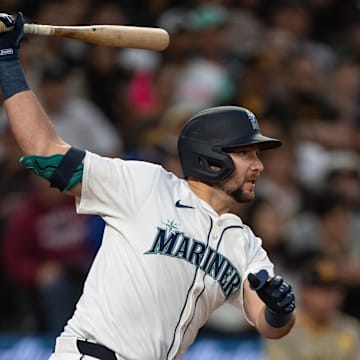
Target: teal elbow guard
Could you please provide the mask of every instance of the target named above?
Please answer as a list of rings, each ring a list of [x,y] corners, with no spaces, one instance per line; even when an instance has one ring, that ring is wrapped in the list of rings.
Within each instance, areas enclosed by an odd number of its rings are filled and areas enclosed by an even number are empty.
[[[36,174],[50,182],[51,187],[57,188],[61,191],[67,190],[71,190],[74,186],[82,181],[83,171],[83,165],[82,161],[85,155],[85,151],[75,148],[71,148],[65,155],[61,154],[58,154],[50,156],[38,156],[34,155],[24,156],[19,159],[20,163],[31,170]]]

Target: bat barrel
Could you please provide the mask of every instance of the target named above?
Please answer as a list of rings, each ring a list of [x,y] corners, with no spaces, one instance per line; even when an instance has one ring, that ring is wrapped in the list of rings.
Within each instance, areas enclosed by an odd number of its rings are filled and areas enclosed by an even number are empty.
[[[24,32],[28,34],[51,36],[67,37],[93,43],[98,45],[120,47],[145,49],[159,51],[166,49],[169,43],[169,35],[164,29],[151,27],[124,26],[118,25],[97,25],[75,26],[60,26],[33,24],[24,24]]]

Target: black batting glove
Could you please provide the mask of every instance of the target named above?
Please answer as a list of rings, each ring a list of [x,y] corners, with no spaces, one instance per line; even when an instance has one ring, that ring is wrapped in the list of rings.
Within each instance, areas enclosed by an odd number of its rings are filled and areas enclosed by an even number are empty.
[[[18,57],[18,51],[22,39],[24,34],[24,19],[22,13],[18,12],[15,19],[11,15],[4,13],[0,13],[0,21],[5,25],[6,31],[1,33],[0,34],[0,60],[17,59]]]
[[[262,270],[255,274],[250,273],[248,276],[248,280],[250,284],[250,288],[256,292],[266,306],[265,313],[265,318],[270,325],[276,327],[280,327],[286,324],[291,317],[291,313],[295,310],[295,297],[291,285],[284,281],[281,276],[275,276],[269,280],[268,277],[268,273],[266,270]]]

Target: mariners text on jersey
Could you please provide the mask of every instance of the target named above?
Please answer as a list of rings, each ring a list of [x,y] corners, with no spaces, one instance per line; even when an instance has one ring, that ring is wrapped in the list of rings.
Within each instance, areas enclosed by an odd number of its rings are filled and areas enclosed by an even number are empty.
[[[193,239],[179,231],[168,231],[167,229],[158,227],[158,231],[151,247],[145,254],[157,254],[166,255],[185,260],[202,270],[218,282],[226,298],[227,298],[239,288],[241,284],[241,277],[239,273],[232,263],[224,256],[216,250],[209,246],[197,240]]]

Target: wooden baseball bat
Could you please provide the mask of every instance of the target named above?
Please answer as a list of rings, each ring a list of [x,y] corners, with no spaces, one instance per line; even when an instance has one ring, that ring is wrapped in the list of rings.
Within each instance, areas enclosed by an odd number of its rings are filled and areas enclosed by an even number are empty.
[[[61,26],[37,24],[28,23],[24,25],[24,34],[31,34],[49,36],[66,37],[80,40],[99,45],[119,47],[144,49],[148,50],[161,51],[166,49],[169,44],[169,36],[166,30],[161,28],[149,27],[144,27],[121,25],[96,25],[74,26]],[[9,31],[1,21],[0,23],[0,32]]]

